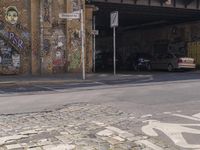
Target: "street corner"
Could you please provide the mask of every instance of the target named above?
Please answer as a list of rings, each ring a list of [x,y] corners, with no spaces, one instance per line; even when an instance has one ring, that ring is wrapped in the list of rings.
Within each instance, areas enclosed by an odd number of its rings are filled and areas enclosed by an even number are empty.
[[[45,112],[23,114],[7,115],[0,115],[0,150],[45,150],[87,150],[126,150],[133,149],[140,150],[148,146],[141,142],[148,140],[147,136],[141,135],[134,133],[123,126],[120,125],[120,122],[126,122],[127,127],[131,122],[129,114],[127,114],[111,106],[95,104],[81,103],[79,104],[71,104],[66,106],[61,109]]]

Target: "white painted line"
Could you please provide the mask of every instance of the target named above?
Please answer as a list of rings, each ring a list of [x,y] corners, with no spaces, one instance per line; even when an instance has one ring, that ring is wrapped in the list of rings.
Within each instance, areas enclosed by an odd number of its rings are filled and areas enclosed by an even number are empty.
[[[178,114],[171,114],[174,116],[183,118],[192,120],[196,121],[200,121],[200,118],[197,118],[189,116]]]
[[[145,118],[152,117],[152,114],[149,114],[141,116],[141,118]]]
[[[180,110],[175,111],[178,113],[179,113],[183,112]]]
[[[195,114],[192,116],[200,119],[200,113],[196,114]]]
[[[134,143],[141,145],[141,144],[147,146],[147,147],[152,149],[155,150],[164,150],[164,149],[154,144],[147,140],[139,140],[141,141],[137,141]]]
[[[146,135],[151,136],[159,136],[157,132],[156,131],[158,130],[162,132],[171,139],[174,143],[176,145],[183,148],[189,148],[193,149],[200,148],[200,144],[197,145],[193,144],[189,144],[185,139],[183,133],[186,133],[200,135],[200,130],[193,128],[196,127],[200,127],[200,124],[179,124],[169,123],[165,123],[155,120],[148,120],[149,124],[142,127],[142,130]]]
[[[171,112],[163,112],[163,114],[171,114]]]

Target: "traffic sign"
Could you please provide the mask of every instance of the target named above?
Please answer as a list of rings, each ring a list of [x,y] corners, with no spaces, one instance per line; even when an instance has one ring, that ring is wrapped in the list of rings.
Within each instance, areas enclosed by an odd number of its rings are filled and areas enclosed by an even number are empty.
[[[80,17],[80,13],[59,13],[59,18],[64,19],[79,19]]]
[[[92,30],[91,34],[92,33],[94,35],[99,35],[99,30]]]
[[[111,20],[110,18],[111,23],[112,24],[110,24],[112,28],[115,27],[117,27],[119,25],[118,21],[119,23],[118,19],[119,21],[118,12],[119,11],[114,11],[116,12],[111,12]]]

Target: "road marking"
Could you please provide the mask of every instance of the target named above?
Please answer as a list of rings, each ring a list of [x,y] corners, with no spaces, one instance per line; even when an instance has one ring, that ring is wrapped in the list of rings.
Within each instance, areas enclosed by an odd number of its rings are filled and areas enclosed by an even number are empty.
[[[162,150],[164,149],[154,144],[147,140],[141,140],[139,141],[134,142],[139,145],[143,144],[144,145],[148,147],[149,148],[150,148],[154,150]]]
[[[171,114],[171,112],[163,112],[163,114]]]
[[[200,113],[196,114],[195,114],[192,116],[200,119]]]
[[[152,117],[152,114],[148,114],[141,116],[141,118],[145,118]]]
[[[200,130],[191,128],[192,127],[200,127],[200,124],[179,124],[167,123],[163,123],[159,121],[155,120],[148,120],[144,122],[148,122],[148,125],[146,125],[142,127],[142,131],[147,135],[152,136],[159,136],[155,129],[160,131],[162,132],[171,139],[174,143],[176,145],[183,148],[187,148],[196,149],[200,148],[200,145],[191,144],[187,143],[187,142],[183,136],[183,133],[195,134],[200,135]]]
[[[200,121],[200,118],[197,118],[189,116],[178,114],[171,114],[174,116],[183,118],[192,120],[196,121]]]

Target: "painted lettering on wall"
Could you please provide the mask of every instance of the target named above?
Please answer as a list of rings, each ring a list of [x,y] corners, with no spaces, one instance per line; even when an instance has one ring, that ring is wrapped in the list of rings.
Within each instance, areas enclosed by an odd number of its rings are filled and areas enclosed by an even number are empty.
[[[50,7],[51,3],[50,5],[51,1],[52,0],[44,0],[43,6],[44,10],[43,19],[45,22],[49,22],[50,24]]]
[[[18,37],[15,33],[11,32],[8,32],[4,35],[8,38],[7,39],[11,40],[9,41],[18,48],[20,49],[24,49],[25,45],[24,47],[24,43],[22,39]]]
[[[8,72],[17,73],[19,71],[20,65],[20,55],[12,46],[7,43],[4,39],[0,38],[0,64],[1,68],[2,68],[4,69],[0,70],[0,73],[5,74],[10,73]]]

